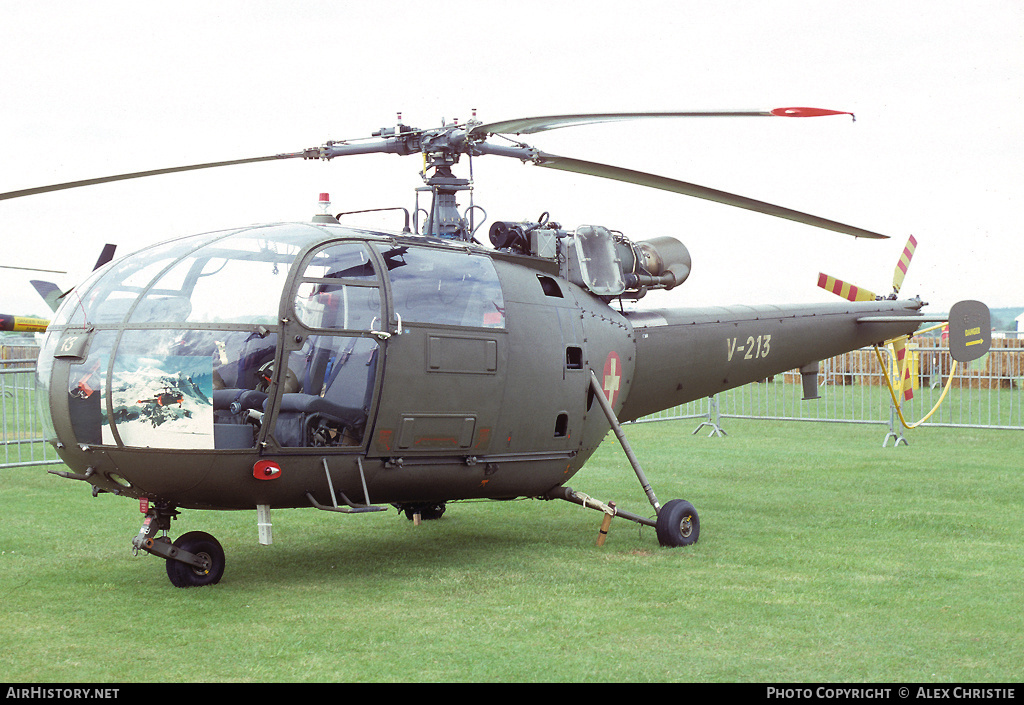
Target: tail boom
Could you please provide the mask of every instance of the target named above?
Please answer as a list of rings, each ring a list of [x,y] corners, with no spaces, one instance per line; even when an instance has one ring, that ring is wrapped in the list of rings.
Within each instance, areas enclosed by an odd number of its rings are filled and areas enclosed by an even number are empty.
[[[746,306],[700,309],[670,309],[629,313],[627,317],[633,327],[637,350],[634,375],[619,420],[631,420],[791,370],[808,367],[821,360],[912,333],[921,325],[920,300],[905,300],[785,306]]]

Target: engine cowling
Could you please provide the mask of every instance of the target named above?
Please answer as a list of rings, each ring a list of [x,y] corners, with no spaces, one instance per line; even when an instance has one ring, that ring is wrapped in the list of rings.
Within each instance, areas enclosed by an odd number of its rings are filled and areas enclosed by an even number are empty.
[[[642,254],[642,266],[648,274],[658,279],[660,284],[666,289],[671,289],[685,281],[690,274],[692,263],[690,255],[684,244],[676,238],[669,236],[662,236],[653,239],[637,242],[636,247]]]
[[[545,222],[495,222],[489,229],[490,239],[495,248],[559,261],[561,276],[604,298],[640,298],[650,289],[671,289],[683,283],[691,272],[691,257],[685,245],[674,237],[664,236],[633,242],[621,233],[601,226],[583,225],[572,231],[562,230],[557,223]]]

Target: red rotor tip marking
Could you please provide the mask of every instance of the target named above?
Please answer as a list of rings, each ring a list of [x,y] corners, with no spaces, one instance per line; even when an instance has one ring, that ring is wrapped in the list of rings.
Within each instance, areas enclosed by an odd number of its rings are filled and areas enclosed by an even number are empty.
[[[805,107],[788,107],[774,109],[770,111],[772,115],[787,117],[810,117],[836,115],[849,115],[855,119],[854,113],[846,111],[838,111],[825,109]]]

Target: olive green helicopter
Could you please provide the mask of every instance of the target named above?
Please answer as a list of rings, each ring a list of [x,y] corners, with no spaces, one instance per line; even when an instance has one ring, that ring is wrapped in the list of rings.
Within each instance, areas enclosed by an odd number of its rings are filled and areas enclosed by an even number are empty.
[[[565,127],[633,119],[704,117],[815,117],[853,114],[807,107],[766,110],[561,115],[485,123],[476,119],[423,130],[398,123],[356,140],[334,141],[297,152],[136,172],[3,193],[0,200],[159,174],[286,159],[323,160],[358,154],[423,155],[423,181],[401,233],[347,227],[330,211],[327,193],[312,221],[250,226],[170,240],[113,260],[109,248],[86,281],[68,292],[42,291],[56,308],[51,321],[3,317],[7,328],[45,331],[38,363],[38,388],[48,423],[44,434],[68,469],[49,472],[92,485],[92,492],[136,498],[145,517],[131,546],[164,559],[169,580],[178,588],[216,584],[225,572],[225,552],[214,536],[193,530],[171,541],[170,524],[181,509],[256,510],[258,541],[272,543],[272,509],[304,507],[345,514],[368,514],[396,508],[415,521],[440,518],[450,500],[531,498],[566,501],[603,512],[602,533],[612,516],[654,528],[660,546],[686,546],[699,540],[700,520],[694,505],[680,498],[660,503],[622,429],[623,422],[799,368],[806,398],[816,398],[819,361],[862,347],[904,338],[929,321],[920,298],[897,298],[908,254],[901,260],[890,296],[877,296],[823,275],[820,284],[845,297],[837,303],[628,310],[621,303],[684,284],[692,263],[685,244],[667,235],[639,241],[601,225],[562,226],[544,213],[532,222],[495,221],[488,228],[490,247],[480,243],[471,180],[452,173],[461,157],[502,156],[546,168],[606,178],[705,199],[860,238],[886,238],[882,234],[672,178],[546,153],[510,137]],[[654,513],[645,517],[567,486],[605,438],[612,429]],[[948,316],[954,357],[973,360],[988,348],[988,309],[979,302],[960,302]],[[460,212],[456,196],[468,192],[471,205]],[[429,208],[419,208],[420,193],[429,194]]]

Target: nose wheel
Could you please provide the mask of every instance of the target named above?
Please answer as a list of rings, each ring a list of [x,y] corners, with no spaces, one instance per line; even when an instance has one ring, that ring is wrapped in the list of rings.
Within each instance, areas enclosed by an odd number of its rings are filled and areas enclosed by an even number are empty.
[[[177,587],[194,587],[217,584],[223,575],[225,564],[225,555],[222,547],[213,536],[204,532],[197,531],[185,533],[171,544],[179,549],[179,555],[187,553],[199,561],[200,565],[184,562],[169,557],[166,562],[166,572],[172,584]]]
[[[162,503],[148,506],[142,527],[132,543],[136,551],[142,550],[165,559],[167,576],[175,587],[196,587],[216,584],[221,580],[225,566],[225,554],[219,542],[209,534],[197,531],[185,533],[172,543],[166,534],[169,529],[170,522],[178,513],[173,507]],[[158,532],[164,533],[157,537]]]

